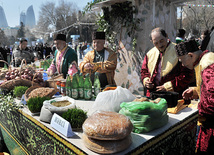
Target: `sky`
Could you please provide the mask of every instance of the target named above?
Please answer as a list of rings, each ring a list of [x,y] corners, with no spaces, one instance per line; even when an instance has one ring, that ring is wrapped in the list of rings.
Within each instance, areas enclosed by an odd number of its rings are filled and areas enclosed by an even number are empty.
[[[26,14],[26,12],[29,6],[33,5],[34,12],[35,14],[36,22],[38,21],[39,15],[40,6],[43,4],[45,4],[47,2],[54,2],[57,4],[58,1],[61,1],[59,0],[0,0],[0,6],[2,6],[4,10],[5,14],[8,24],[10,27],[14,27],[18,25],[19,25],[20,19],[20,14],[23,10]],[[86,3],[93,1],[91,0],[64,0],[67,2],[71,2],[77,5],[77,7],[81,10],[88,4]]]

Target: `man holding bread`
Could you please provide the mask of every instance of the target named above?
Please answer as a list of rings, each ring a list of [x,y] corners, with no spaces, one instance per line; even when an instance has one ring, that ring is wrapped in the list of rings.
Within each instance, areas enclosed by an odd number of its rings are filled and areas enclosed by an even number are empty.
[[[105,42],[105,32],[93,32],[92,38],[93,42],[92,44],[93,46],[93,50],[88,52],[85,56],[83,60],[80,64],[79,67],[81,72],[85,75],[86,73],[90,73],[92,82],[93,84],[94,78],[94,73],[97,72],[99,73],[99,78],[101,85],[102,88],[106,86],[107,85],[115,84],[114,77],[114,72],[116,68],[117,62],[117,54],[104,46]]]

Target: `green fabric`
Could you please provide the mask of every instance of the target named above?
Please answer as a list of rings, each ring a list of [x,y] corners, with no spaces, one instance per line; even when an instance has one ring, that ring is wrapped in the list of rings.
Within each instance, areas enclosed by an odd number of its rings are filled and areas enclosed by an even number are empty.
[[[161,100],[158,104],[146,101],[142,102],[124,102],[120,104],[121,110],[118,112],[128,117],[132,123],[134,127],[133,130],[133,132],[139,133],[143,133],[148,132],[155,129],[159,128],[163,126],[168,123],[167,107],[167,103],[165,99],[161,99]]]
[[[26,152],[22,149],[21,148],[15,140],[7,134],[7,131],[6,133],[3,129],[2,132],[2,134],[4,138],[4,141],[7,147],[10,152],[10,154],[19,155],[25,155],[29,153]]]
[[[0,152],[3,152],[3,144],[4,142],[3,137],[0,129]]]
[[[68,72],[68,69],[72,62],[75,61],[78,65],[77,54],[72,48],[68,47],[66,48],[69,48],[67,52],[64,57],[64,60],[62,66],[63,64],[62,68],[62,72],[65,79]],[[54,63],[56,66],[56,57],[58,50],[56,50],[55,53]]]
[[[1,115],[0,120],[0,129],[1,129],[4,141],[11,155],[18,155],[27,154],[34,155],[38,154],[57,155],[61,155],[61,154],[65,155],[82,154],[87,154],[84,152],[76,146],[67,141],[63,138],[59,136],[53,131],[42,125],[40,122],[33,119],[31,120],[32,117],[27,115],[26,116],[16,110],[12,110],[8,112],[6,109]]]

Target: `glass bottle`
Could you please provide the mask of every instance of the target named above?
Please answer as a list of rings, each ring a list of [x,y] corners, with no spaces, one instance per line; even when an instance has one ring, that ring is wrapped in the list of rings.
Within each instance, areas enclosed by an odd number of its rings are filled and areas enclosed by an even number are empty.
[[[84,99],[86,100],[90,100],[92,97],[92,83],[90,79],[89,73],[87,73],[85,78],[84,85]]]
[[[84,79],[82,73],[80,73],[79,76],[79,83],[78,81],[79,85],[79,97],[80,99],[84,99]]]
[[[66,79],[66,96],[72,97],[71,92],[71,79],[69,74],[67,74]]]
[[[101,90],[101,86],[99,78],[99,73],[97,72],[95,72],[94,85],[94,96],[96,97]]]
[[[72,96],[73,99],[78,99],[78,89],[79,87],[77,79],[77,73],[75,73],[73,74],[72,85],[72,90],[71,88],[72,92],[71,90]]]

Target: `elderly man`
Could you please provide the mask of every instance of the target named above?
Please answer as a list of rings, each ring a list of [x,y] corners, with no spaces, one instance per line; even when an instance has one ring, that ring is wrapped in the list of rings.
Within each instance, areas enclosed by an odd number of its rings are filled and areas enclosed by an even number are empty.
[[[79,67],[81,72],[85,73],[83,74],[90,73],[91,73],[92,84],[93,83],[94,77],[94,72],[96,72],[96,70],[99,74],[99,78],[101,83],[101,87],[105,87],[106,85],[115,84],[114,77],[114,72],[116,68],[117,62],[117,54],[109,49],[108,49],[104,47],[105,41],[105,33],[103,32],[94,32],[92,37],[93,41],[93,46],[94,50],[88,52],[85,56],[83,60],[80,64]]]
[[[187,88],[190,81],[192,80],[193,76],[193,70],[190,70],[185,67],[182,66],[182,65],[178,60],[175,49],[175,44],[171,42],[168,38],[168,36],[165,31],[161,28],[156,28],[152,30],[151,34],[151,38],[150,38],[155,47],[150,50],[146,55],[143,62],[141,72],[141,78],[145,87],[147,88],[146,96],[150,97],[150,92],[155,91],[174,91],[179,93],[181,99],[182,92]]]
[[[12,55],[13,62],[14,60],[13,64],[15,67],[19,67],[20,66],[23,59],[25,59],[27,63],[27,64],[31,64],[30,63],[35,61],[38,58],[36,58],[31,50],[29,50],[27,46],[28,42],[26,39],[21,39],[18,48],[15,48]]]
[[[177,45],[176,46],[176,51],[179,59],[182,63],[185,66],[190,69],[195,69],[196,81],[197,86],[195,87],[190,88],[183,92],[183,98],[186,99],[200,98],[200,101],[198,105],[199,114],[198,123],[201,127],[198,136],[196,148],[197,150],[197,154],[205,154],[209,155],[214,154],[214,98],[214,53],[207,50],[203,52],[199,49],[197,44],[195,40],[191,40],[189,41],[183,42]]]
[[[51,75],[55,73],[56,72],[60,73],[58,74],[63,74],[63,76],[65,79],[67,74],[73,75],[76,71],[77,73],[77,55],[75,51],[66,44],[66,36],[63,34],[57,34],[54,40],[54,44],[56,45],[55,57],[52,63],[48,69],[47,72],[48,70],[49,75]]]

